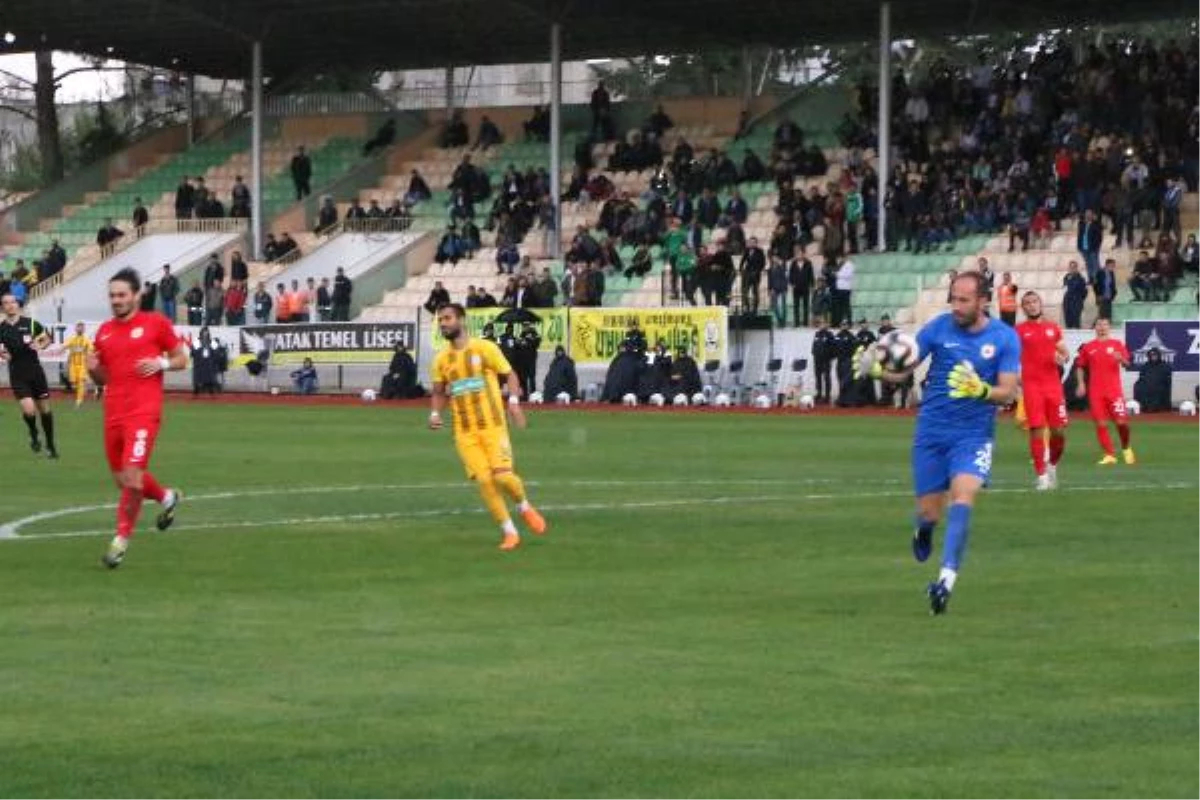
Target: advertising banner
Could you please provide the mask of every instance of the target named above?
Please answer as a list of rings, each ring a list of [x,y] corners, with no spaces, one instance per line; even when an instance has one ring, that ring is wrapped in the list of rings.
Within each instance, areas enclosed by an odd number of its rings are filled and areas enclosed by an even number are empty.
[[[665,340],[671,351],[684,346],[700,365],[709,360],[726,361],[728,345],[727,309],[723,307],[698,307],[694,308],[649,309],[633,308],[573,308],[570,312],[570,354],[578,364],[607,364],[616,356],[627,330],[635,324],[642,330],[651,348],[660,340]]]
[[[411,349],[415,342],[415,324],[411,322],[390,323],[314,323],[256,326],[248,326],[238,329],[240,334],[239,350],[243,355],[252,356],[265,351],[270,355],[269,363],[276,365],[299,364],[307,357],[315,363],[351,364],[356,363],[388,363],[397,344],[402,344]]]
[[[1197,372],[1200,368],[1200,324],[1195,320],[1161,321],[1127,321],[1124,326],[1125,344],[1131,355],[1130,370],[1137,370],[1146,362],[1148,351],[1156,348],[1160,351],[1164,362],[1171,366],[1174,372]]]
[[[568,347],[567,331],[568,327],[568,308],[547,308],[528,310],[541,321],[534,324],[542,337],[539,352],[554,352],[557,346]],[[495,334],[498,338],[504,323],[494,323],[496,317],[509,310],[501,307],[468,309],[466,318],[468,335],[474,338],[482,338],[484,326],[489,322],[493,322],[496,329]],[[434,352],[442,350],[446,345],[446,340],[441,337],[435,316],[431,315],[430,330]],[[514,331],[519,333],[523,326],[516,323]]]

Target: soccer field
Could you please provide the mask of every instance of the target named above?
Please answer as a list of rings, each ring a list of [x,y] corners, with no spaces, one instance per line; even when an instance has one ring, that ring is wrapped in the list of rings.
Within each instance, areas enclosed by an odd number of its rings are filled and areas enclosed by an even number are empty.
[[[1002,423],[993,484],[974,517],[971,548],[947,616],[930,618],[924,592],[937,560],[919,566],[910,557],[909,419],[693,413],[531,410],[531,429],[514,435],[517,463],[552,530],[510,555],[496,551],[498,532],[463,476],[448,433],[430,433],[417,409],[181,404],[169,408],[153,471],[189,496],[171,533],[154,534],[149,506],[124,566],[111,573],[98,564],[112,527],[112,491],[102,458],[99,409],[59,410],[61,463],[30,456],[11,407],[2,416],[6,484],[0,507],[0,567],[4,601],[0,614],[0,794],[7,796],[1089,796],[1197,796],[1197,431],[1194,425],[1134,420],[1138,466],[1101,468],[1091,426],[1076,420],[1056,493],[1035,494],[1021,433]]]

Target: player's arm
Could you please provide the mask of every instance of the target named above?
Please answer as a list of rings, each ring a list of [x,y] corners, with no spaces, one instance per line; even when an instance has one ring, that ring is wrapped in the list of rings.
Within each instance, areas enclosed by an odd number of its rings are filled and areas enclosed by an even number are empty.
[[[526,425],[526,420],[522,409],[519,402],[520,401],[521,391],[520,383],[514,371],[510,370],[506,376],[506,387],[508,399],[508,413],[514,424],[519,428],[524,428]]]
[[[998,364],[996,381],[994,385],[987,383],[978,373],[972,362],[964,360],[960,362],[951,370],[947,380],[950,398],[969,399],[999,405],[1005,405],[1016,400],[1019,395],[1020,373],[1020,342],[1015,333],[1009,330],[1008,335],[1001,341],[997,343],[998,355]]]
[[[429,421],[429,428],[432,430],[440,430],[443,424],[441,414],[445,407],[447,402],[446,390],[447,384],[443,381],[439,381],[435,380],[432,384],[431,391],[431,407]]]
[[[1056,345],[1056,352],[1055,354],[1056,362],[1061,366],[1068,364],[1070,360],[1070,351],[1064,340],[1060,339]]]
[[[155,358],[148,358],[138,361],[135,367],[136,374],[141,377],[150,377],[156,374],[186,369],[189,360],[187,348],[184,343],[180,342],[166,355]]]
[[[1083,399],[1087,394],[1087,361],[1086,352],[1081,350],[1075,362],[1076,376],[1076,396]]]

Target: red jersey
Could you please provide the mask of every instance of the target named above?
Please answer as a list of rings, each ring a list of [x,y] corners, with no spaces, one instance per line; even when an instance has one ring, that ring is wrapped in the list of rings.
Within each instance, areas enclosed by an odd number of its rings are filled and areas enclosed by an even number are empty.
[[[1016,331],[1021,343],[1021,370],[1023,383],[1027,386],[1042,386],[1057,385],[1061,383],[1057,360],[1058,344],[1063,338],[1062,330],[1055,322],[1044,320],[1026,321],[1016,325]]]
[[[1122,372],[1122,359],[1128,363],[1130,356],[1124,342],[1114,339],[1088,341],[1081,349],[1075,367],[1088,369],[1088,390],[1090,394],[1105,397],[1123,397],[1121,376]]]
[[[163,399],[163,377],[161,371],[149,377],[139,377],[136,372],[136,364],[143,359],[157,358],[175,351],[181,342],[168,319],[159,313],[138,311],[128,320],[111,319],[100,326],[95,336],[95,353],[99,362],[107,370],[107,381],[104,394],[105,423],[135,418],[159,418]]]

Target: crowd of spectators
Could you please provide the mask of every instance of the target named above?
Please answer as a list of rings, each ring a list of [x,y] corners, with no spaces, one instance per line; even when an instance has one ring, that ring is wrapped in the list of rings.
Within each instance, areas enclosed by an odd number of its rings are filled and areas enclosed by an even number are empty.
[[[202,276],[184,291],[169,265],[164,265],[158,280],[148,280],[142,285],[141,308],[148,311],[158,310],[174,322],[179,322],[179,311],[182,304],[183,321],[192,326],[240,326],[246,324],[299,323],[349,320],[353,283],[340,266],[333,277],[307,278],[303,284],[294,278],[289,285],[279,282],[273,296],[262,281],[252,289],[250,285],[250,269],[241,252],[235,250],[230,254],[228,271],[218,253],[212,253],[202,269]]]
[[[28,298],[30,290],[40,282],[50,279],[65,269],[68,259],[67,254],[56,238],[38,260],[33,261],[31,266],[27,266],[25,260],[20,258],[15,259],[11,272],[7,273],[0,271],[0,294],[12,293],[21,305],[24,305]]]
[[[920,252],[952,247],[957,238],[971,234],[1007,234],[1010,252],[1046,246],[1069,218],[1074,218],[1077,249],[1085,264],[1087,286],[1097,293],[1097,301],[1111,304],[1116,288],[1107,286],[1099,256],[1106,228],[1118,247],[1139,250],[1132,285],[1136,300],[1166,300],[1184,269],[1194,269],[1194,241],[1185,243],[1179,215],[1183,193],[1197,190],[1197,43],[1192,40],[1186,51],[1175,42],[1112,40],[1103,45],[1091,45],[1078,61],[1065,42],[1044,46],[1032,55],[1020,53],[997,65],[981,58],[973,65],[954,65],[939,59],[923,80],[910,83],[901,73],[892,79],[894,166],[883,203],[889,214],[885,247]],[[852,154],[875,144],[873,88],[860,87],[860,117],[844,119],[840,135]],[[865,199],[867,246],[874,246],[871,220],[875,177],[867,167],[860,172],[850,167],[850,178]]]
[[[228,207],[223,203],[215,192],[208,190],[203,176],[183,176],[176,190],[174,204],[175,217],[177,220],[234,218],[249,219],[251,215],[251,192],[241,175],[237,175],[231,188]],[[136,198],[132,219],[134,229],[141,229],[149,220],[149,216],[140,198]]]

